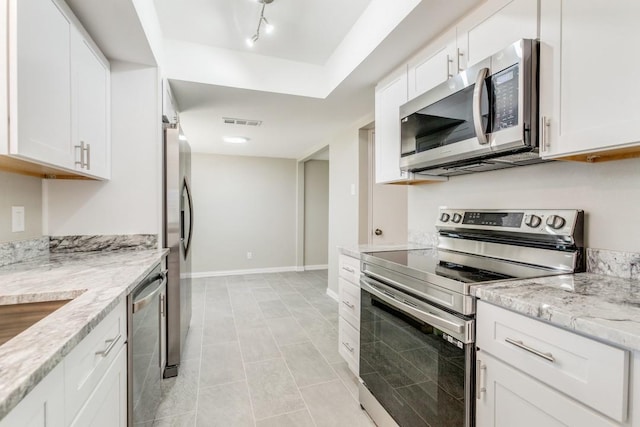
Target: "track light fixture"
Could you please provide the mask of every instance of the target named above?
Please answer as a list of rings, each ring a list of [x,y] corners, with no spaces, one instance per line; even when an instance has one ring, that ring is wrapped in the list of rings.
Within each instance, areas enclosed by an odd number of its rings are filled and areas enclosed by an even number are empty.
[[[262,4],[262,7],[257,27],[255,34],[251,37],[246,39],[246,42],[249,47],[253,47],[255,43],[259,40],[260,36],[260,32],[263,24],[265,33],[269,34],[274,31],[274,27],[267,19],[264,15],[265,8],[267,4],[271,4],[274,0],[256,0],[257,2]]]

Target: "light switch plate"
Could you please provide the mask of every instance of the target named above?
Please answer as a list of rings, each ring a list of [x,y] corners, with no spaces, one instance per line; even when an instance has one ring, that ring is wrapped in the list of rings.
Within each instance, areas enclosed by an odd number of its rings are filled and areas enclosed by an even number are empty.
[[[12,232],[21,232],[25,231],[25,210],[24,206],[12,206]]]

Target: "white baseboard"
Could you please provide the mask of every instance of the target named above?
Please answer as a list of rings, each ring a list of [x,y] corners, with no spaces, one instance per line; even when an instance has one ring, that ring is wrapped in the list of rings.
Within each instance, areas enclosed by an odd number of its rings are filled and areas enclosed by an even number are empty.
[[[324,270],[328,269],[328,264],[324,264],[326,265],[307,265],[303,267],[305,272],[306,271],[319,270]]]
[[[271,273],[288,272],[305,271],[300,269],[300,267],[292,266],[290,267],[284,267],[262,268],[255,269],[235,270],[214,271],[202,272],[191,273],[189,277],[194,278],[219,277],[222,276],[245,275]]]
[[[339,298],[337,293],[334,291],[328,288],[327,287],[326,293],[327,295],[337,302],[339,302]]]

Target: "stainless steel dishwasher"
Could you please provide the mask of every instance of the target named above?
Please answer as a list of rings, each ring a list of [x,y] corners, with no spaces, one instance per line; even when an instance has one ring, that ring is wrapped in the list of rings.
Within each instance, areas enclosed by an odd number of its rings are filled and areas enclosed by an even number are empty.
[[[161,381],[165,363],[166,345],[166,293],[167,273],[160,265],[148,275],[141,282],[127,297],[128,309],[128,425],[130,427],[154,420],[155,414],[161,400]]]

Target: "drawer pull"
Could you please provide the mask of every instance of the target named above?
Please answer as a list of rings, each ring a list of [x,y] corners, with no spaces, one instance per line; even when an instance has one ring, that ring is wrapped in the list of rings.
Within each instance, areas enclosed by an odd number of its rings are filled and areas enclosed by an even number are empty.
[[[355,305],[350,303],[347,301],[343,300],[342,303],[348,307],[348,308],[353,309],[355,308]]]
[[[551,353],[544,353],[537,350],[526,345],[521,341],[517,341],[513,339],[509,338],[505,338],[505,342],[506,342],[524,350],[544,359],[551,362],[555,362],[555,359]]]
[[[119,341],[121,337],[120,333],[118,336],[112,339],[106,340],[105,339],[105,343],[109,345],[103,350],[95,352],[95,355],[99,355],[103,357],[107,357],[108,355],[115,346],[118,341]]]
[[[350,346],[349,345],[348,343],[344,342],[342,342],[343,346],[351,353],[352,353],[354,352],[354,348]]]
[[[355,273],[355,269],[351,267],[347,266],[342,266],[342,269],[350,273]]]

